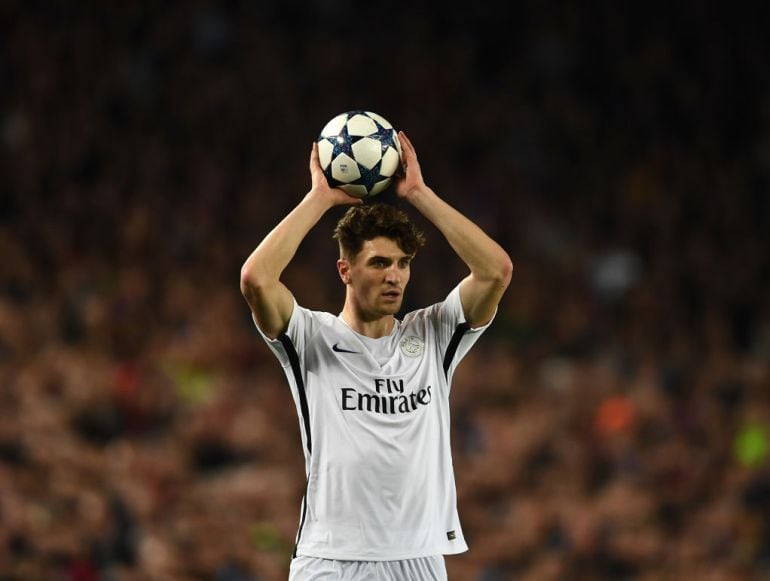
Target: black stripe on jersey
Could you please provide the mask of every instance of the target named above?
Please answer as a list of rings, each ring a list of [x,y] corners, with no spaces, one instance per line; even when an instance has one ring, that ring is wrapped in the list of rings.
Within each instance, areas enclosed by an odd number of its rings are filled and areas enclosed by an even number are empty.
[[[286,334],[282,334],[278,338],[287,353],[297,386],[300,403],[300,407],[306,436],[307,450],[310,455],[312,452],[309,411],[305,389],[300,366],[299,357],[291,340]]]
[[[463,322],[457,326],[448,345],[443,362],[443,367],[446,378],[449,368],[451,365],[462,337],[470,328],[469,323]]]
[[[309,411],[305,389],[301,371],[299,357],[291,339],[286,334],[282,334],[278,338],[287,353],[297,386],[300,403],[300,407],[306,436],[307,450],[310,455],[312,452],[312,445],[310,427]],[[301,520],[297,534],[292,558],[296,557],[297,550],[300,540],[305,521],[307,510],[307,489],[308,483],[306,483],[306,490],[303,496]]]
[[[292,554],[292,558],[296,558],[297,554],[297,550],[301,536],[305,521],[307,509],[307,488],[309,484],[309,479],[306,483],[306,488],[304,496],[303,494],[301,519],[298,531],[296,537],[294,549]]]

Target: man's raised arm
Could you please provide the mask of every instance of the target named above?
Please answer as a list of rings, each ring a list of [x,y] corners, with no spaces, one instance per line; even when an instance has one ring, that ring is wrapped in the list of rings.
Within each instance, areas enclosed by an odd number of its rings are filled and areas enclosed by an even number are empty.
[[[280,280],[280,276],[295,254],[301,242],[310,230],[330,208],[336,205],[360,203],[358,199],[349,196],[342,190],[329,187],[318,160],[317,144],[314,144],[310,156],[311,189],[298,205],[267,235],[247,259],[241,269],[240,288],[253,313],[259,327],[265,335],[274,339],[286,329],[293,310],[293,295]]]
[[[397,194],[413,205],[440,230],[457,254],[469,268],[471,272],[461,283],[460,296],[466,320],[473,327],[483,326],[491,319],[499,302],[511,279],[512,273],[512,263],[508,254],[478,226],[435,194],[424,182],[414,147],[404,133],[400,132],[399,136],[402,147],[405,175],[397,183]]]

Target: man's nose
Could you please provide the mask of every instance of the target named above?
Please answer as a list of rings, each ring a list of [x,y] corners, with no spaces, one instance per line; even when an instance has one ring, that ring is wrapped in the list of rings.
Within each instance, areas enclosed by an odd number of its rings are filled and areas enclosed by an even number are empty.
[[[385,278],[386,282],[397,283],[399,279],[399,274],[397,270],[393,265],[386,270]]]

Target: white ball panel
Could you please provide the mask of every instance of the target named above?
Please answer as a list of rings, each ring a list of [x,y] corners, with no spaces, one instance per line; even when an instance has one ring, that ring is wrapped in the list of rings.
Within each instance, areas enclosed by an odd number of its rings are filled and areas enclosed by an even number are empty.
[[[325,140],[318,141],[318,148],[319,162],[321,166],[324,170],[328,167],[331,162],[331,159],[334,147],[329,141]]]
[[[380,175],[390,177],[395,173],[399,167],[400,159],[399,153],[392,147],[389,146],[382,159],[382,163],[380,167]]]
[[[376,182],[372,188],[369,195],[374,195],[378,194],[388,187],[390,183],[391,179],[387,177],[387,179]]]
[[[337,180],[346,184],[355,181],[361,177],[356,161],[345,154],[340,154],[331,162],[332,172],[332,176]]]
[[[366,197],[368,194],[366,187],[362,185],[344,184],[339,186],[339,188],[343,189],[345,192],[354,197],[361,198]]]
[[[338,135],[344,126],[347,119],[347,114],[343,113],[335,117],[327,123],[324,127],[321,132],[321,136],[328,137]]]
[[[352,151],[357,162],[368,169],[372,169],[380,160],[382,155],[381,150],[381,143],[377,140],[370,138],[363,138],[352,145]]]
[[[383,128],[387,129],[391,129],[392,125],[382,116],[372,112],[367,111],[367,115],[368,115],[377,121]]]
[[[372,119],[365,115],[360,114],[356,114],[349,119],[347,123],[347,127],[349,135],[354,136],[366,136],[377,132],[377,128],[375,123]]]

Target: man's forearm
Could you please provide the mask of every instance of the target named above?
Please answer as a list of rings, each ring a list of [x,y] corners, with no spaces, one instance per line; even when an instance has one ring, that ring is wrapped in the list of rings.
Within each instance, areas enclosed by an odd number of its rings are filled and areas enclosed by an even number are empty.
[[[301,242],[331,206],[328,202],[321,197],[308,194],[303,199],[262,241],[245,262],[241,271],[242,277],[251,281],[255,286],[261,282],[277,281],[294,256]]]
[[[425,186],[411,191],[407,200],[441,231],[451,246],[478,280],[497,280],[505,277],[510,270],[510,258],[504,250],[478,226],[438,196],[429,187]]]

